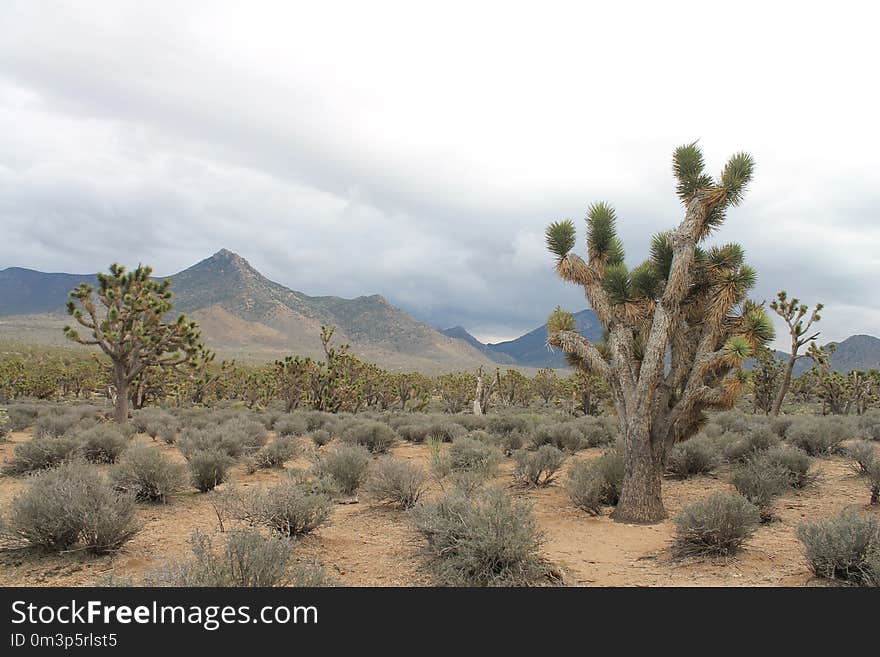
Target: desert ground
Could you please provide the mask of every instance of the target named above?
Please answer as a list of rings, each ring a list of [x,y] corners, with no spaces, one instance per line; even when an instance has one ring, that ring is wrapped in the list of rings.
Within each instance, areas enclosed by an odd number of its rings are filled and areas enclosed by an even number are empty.
[[[670,519],[650,526],[619,523],[609,518],[608,509],[597,518],[573,506],[562,484],[564,474],[546,488],[525,489],[512,483],[512,461],[506,458],[489,485],[505,488],[514,496],[530,500],[543,538],[541,553],[568,586],[807,586],[828,584],[812,576],[795,533],[797,525],[853,507],[880,516],[880,508],[868,506],[865,482],[853,472],[845,455],[833,455],[814,459],[815,480],[803,489],[788,491],[773,502],[773,520],[762,524],[738,554],[723,558],[674,559],[669,551],[674,529],[672,519],[684,505],[718,491],[735,491],[729,480],[730,465],[723,465],[710,475],[664,479],[664,500]],[[209,495],[190,490],[176,495],[167,504],[139,504],[137,514],[143,529],[119,551],[103,557],[79,552],[48,554],[31,549],[7,549],[0,553],[0,586],[82,586],[106,583],[110,578],[136,580],[164,563],[187,557],[189,536],[195,528],[219,538],[220,527]],[[300,540],[295,549],[297,561],[317,560],[343,586],[428,586],[435,583],[425,555],[424,541],[407,516],[411,513],[376,503],[363,494],[337,503],[329,523]],[[243,489],[268,486],[286,476],[283,469],[261,470],[249,474],[242,464],[235,465],[229,480]],[[0,514],[5,513],[13,497],[27,484],[27,476],[0,476]],[[393,456],[429,466],[429,446],[400,442],[390,450]],[[0,461],[7,460],[18,444],[32,439],[31,431],[17,431],[0,444]],[[302,436],[300,455],[286,464],[285,469],[309,467],[305,455],[315,448],[308,437]],[[131,440],[152,444],[175,460],[184,461],[175,447],[139,434]],[[602,447],[581,450],[568,459],[564,469],[577,459],[595,460],[603,451]],[[427,498],[441,493],[442,484],[432,480]]]

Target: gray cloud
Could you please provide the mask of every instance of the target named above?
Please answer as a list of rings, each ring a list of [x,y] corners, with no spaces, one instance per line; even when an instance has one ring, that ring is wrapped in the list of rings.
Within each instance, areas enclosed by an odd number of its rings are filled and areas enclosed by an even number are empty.
[[[778,34],[790,17],[765,8],[761,22],[748,21],[748,3],[718,31],[707,32],[709,7],[691,15],[646,8],[643,25],[626,20],[626,10],[542,9],[540,17],[506,7],[504,13],[448,5],[442,14],[426,16],[408,5],[359,7],[186,3],[22,3],[8,5],[0,30],[0,264],[83,272],[115,261],[152,263],[159,274],[172,273],[223,247],[238,251],[272,279],[310,294],[382,294],[419,318],[442,327],[460,323],[484,338],[507,338],[539,325],[557,303],[576,310],[585,304],[579,291],[556,280],[543,247],[543,228],[553,218],[580,218],[590,201],[606,198],[617,206],[621,231],[633,264],[644,254],[652,233],[674,224],[680,214],[667,164],[673,146],[699,136],[713,170],[733,151],[747,148],[758,160],[757,178],[744,205],[734,211],[716,241],[740,240],[761,275],[754,296],[765,299],[784,287],[809,302],[825,301],[824,335],[835,340],[856,332],[880,333],[878,227],[877,92],[861,81],[870,75],[869,21],[846,22],[846,36],[829,42],[836,18],[800,10],[798,30]]]

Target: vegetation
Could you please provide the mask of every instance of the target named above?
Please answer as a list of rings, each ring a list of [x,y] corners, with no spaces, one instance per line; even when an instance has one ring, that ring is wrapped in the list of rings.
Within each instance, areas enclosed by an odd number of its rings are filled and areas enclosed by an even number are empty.
[[[757,508],[743,496],[734,494],[715,493],[684,508],[675,519],[675,536],[672,550],[674,555],[678,557],[730,555],[739,550],[743,544],[754,532],[758,524],[760,516]]]
[[[797,536],[804,545],[807,559],[811,569],[818,577],[841,580],[856,584],[880,586],[880,522],[873,516],[853,511],[844,511],[840,515],[805,524],[798,528]]]
[[[591,205],[587,214],[587,260],[572,253],[577,232],[572,221],[553,222],[546,231],[548,248],[555,257],[558,276],[582,287],[593,311],[606,330],[607,340],[593,345],[576,332],[573,315],[558,308],[548,319],[548,343],[563,350],[573,367],[602,377],[608,383],[620,426],[625,469],[623,488],[614,516],[625,521],[654,522],[666,516],[661,494],[661,479],[671,445],[696,433],[707,409],[732,407],[743,386],[742,364],[773,337],[772,323],[761,307],[745,298],[755,281],[755,271],[745,263],[743,248],[735,244],[703,249],[700,243],[724,222],[726,211],[741,202],[753,171],[753,158],[742,152],[731,157],[717,180],[704,173],[704,159],[695,142],[678,148],[672,157],[678,195],[685,207],[684,217],[676,229],[654,236],[649,259],[631,270],[624,264],[624,251],[616,230],[616,215],[612,207],[602,202]],[[671,354],[671,368],[664,370],[664,355]]]

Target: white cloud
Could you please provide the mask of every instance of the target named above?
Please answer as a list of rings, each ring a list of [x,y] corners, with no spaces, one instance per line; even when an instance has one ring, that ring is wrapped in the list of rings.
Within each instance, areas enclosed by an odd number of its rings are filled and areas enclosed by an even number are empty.
[[[758,161],[757,177],[743,206],[735,210],[717,240],[741,240],[761,275],[756,295],[763,299],[784,287],[808,301],[825,300],[824,334],[836,340],[855,332],[877,333],[880,235],[875,221],[880,175],[873,158],[880,148],[874,68],[874,11],[862,3],[835,5],[742,2],[731,8],[697,3],[547,3],[519,6],[511,3],[141,3],[80,1],[72,3],[7,2],[0,28],[0,217],[6,239],[0,244],[0,263],[85,272],[115,260],[151,262],[162,273],[171,273],[224,246],[239,252],[270,277],[311,294],[381,294],[437,325],[462,324],[484,335],[508,337],[539,324],[556,303],[580,309],[581,293],[555,280],[541,241],[546,222],[563,217],[581,218],[589,202],[605,198],[617,207],[630,261],[640,261],[651,234],[676,222],[679,212],[667,163],[673,146],[699,137],[713,171],[735,150],[749,150]]]

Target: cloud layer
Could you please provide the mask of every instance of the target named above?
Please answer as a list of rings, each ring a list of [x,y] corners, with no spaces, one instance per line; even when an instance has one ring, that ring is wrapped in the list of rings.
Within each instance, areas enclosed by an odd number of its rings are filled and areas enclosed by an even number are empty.
[[[151,263],[159,274],[174,273],[224,246],[239,253],[271,278],[308,294],[382,294],[419,318],[439,326],[463,325],[485,339],[511,338],[541,323],[557,302],[574,310],[585,305],[580,293],[555,279],[541,233],[549,220],[582,217],[588,203],[602,198],[616,205],[631,264],[641,260],[652,233],[675,224],[680,214],[668,168],[672,147],[699,137],[710,165],[717,170],[734,150],[749,150],[758,162],[757,177],[745,201],[714,240],[742,242],[760,277],[754,296],[767,299],[784,287],[809,302],[824,301],[823,336],[837,340],[854,333],[880,334],[880,249],[877,92],[874,77],[873,21],[857,12],[743,3],[716,12],[704,3],[680,3],[674,12],[658,3],[586,9],[579,3],[533,5],[531,11],[504,4],[337,3],[5,3],[0,26],[0,263],[57,271],[90,271],[114,261]]]

